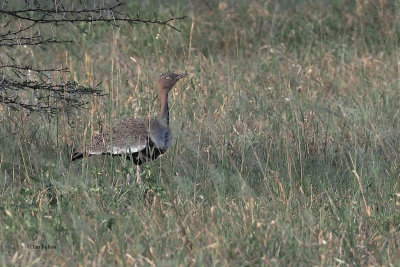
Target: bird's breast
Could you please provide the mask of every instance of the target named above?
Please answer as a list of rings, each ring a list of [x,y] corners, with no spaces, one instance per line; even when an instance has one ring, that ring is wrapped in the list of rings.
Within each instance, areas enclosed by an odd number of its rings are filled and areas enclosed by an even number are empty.
[[[172,140],[172,135],[169,127],[166,127],[161,126],[157,127],[153,127],[155,128],[150,130],[150,136],[155,145],[160,149],[165,149],[171,146]]]

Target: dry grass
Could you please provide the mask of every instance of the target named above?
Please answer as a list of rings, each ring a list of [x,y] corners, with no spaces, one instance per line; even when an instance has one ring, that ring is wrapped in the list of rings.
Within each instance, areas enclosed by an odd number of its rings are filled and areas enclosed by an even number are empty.
[[[327,4],[303,2],[297,4],[256,1],[235,1],[204,4],[181,1],[174,12],[190,16],[180,26],[182,34],[169,29],[137,25],[118,28],[94,27],[85,35],[71,32],[78,41],[72,46],[45,53],[49,57],[70,67],[71,78],[83,83],[92,84],[102,80],[106,97],[92,99],[87,110],[49,120],[46,116],[30,115],[5,109],[1,109],[0,150],[1,189],[0,218],[1,261],[3,265],[133,265],[316,265],[399,265],[399,241],[400,115],[398,106],[400,95],[398,34],[400,5],[390,1],[334,2]],[[166,70],[191,72],[189,79],[177,85],[171,96],[171,119],[175,142],[166,155],[144,167],[145,184],[127,187],[123,184],[126,174],[134,172],[134,167],[120,159],[105,157],[70,163],[68,158],[72,148],[84,138],[126,116],[153,116],[158,110],[153,87],[155,77]],[[39,250],[26,248],[31,244],[54,244],[57,249]],[[166,13],[165,7],[149,3],[147,11]],[[48,60],[41,51],[32,51],[33,60]],[[130,4],[132,10],[140,5]]]

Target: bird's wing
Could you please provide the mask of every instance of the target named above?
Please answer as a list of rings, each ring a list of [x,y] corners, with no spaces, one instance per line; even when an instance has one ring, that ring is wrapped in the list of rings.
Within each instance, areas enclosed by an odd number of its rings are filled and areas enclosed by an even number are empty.
[[[123,121],[115,125],[112,129],[112,135],[107,131],[106,131],[94,136],[89,144],[87,145],[85,154],[91,155],[108,153],[116,155],[120,154],[135,153],[140,151],[144,149],[148,146],[149,141],[148,120],[144,119],[132,119]]]

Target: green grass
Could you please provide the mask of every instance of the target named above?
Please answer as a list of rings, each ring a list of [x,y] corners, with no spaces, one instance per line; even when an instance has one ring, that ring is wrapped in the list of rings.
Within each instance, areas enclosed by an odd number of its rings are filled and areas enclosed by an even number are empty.
[[[90,99],[87,109],[53,117],[14,111],[3,106],[0,111],[0,261],[2,265],[149,265],[166,266],[189,265],[268,265],[279,266],[384,265],[399,266],[400,215],[400,135],[399,4],[395,1],[351,2],[338,0],[323,4],[319,1],[287,1],[278,5],[270,1],[222,1],[182,1],[170,6],[150,1],[145,5],[130,3],[127,10],[134,15],[139,8],[144,16],[156,13],[167,17],[172,9],[175,16],[189,15],[185,21],[175,24],[183,33],[162,27],[139,25],[116,28],[104,25],[92,26],[85,34],[72,27],[60,28],[60,32],[75,39],[75,44],[44,51],[21,47],[37,65],[64,64],[71,70],[70,77],[84,84],[101,83],[107,96]],[[171,120],[174,137],[173,147],[162,157],[143,167],[144,184],[125,186],[126,175],[136,173],[133,165],[118,158],[96,157],[72,163],[68,159],[73,148],[98,130],[128,116],[154,116],[158,110],[154,87],[155,77],[168,70],[190,72],[190,77],[178,83],[170,95]],[[31,244],[57,246],[52,249],[30,249]],[[28,55],[16,52],[22,62]]]

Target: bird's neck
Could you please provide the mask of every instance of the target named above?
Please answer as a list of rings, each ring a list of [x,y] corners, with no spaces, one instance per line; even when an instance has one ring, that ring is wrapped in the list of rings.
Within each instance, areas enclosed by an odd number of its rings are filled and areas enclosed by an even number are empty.
[[[160,108],[159,121],[160,123],[165,126],[169,126],[169,115],[168,98],[168,94],[166,93],[159,93],[159,98],[161,109]]]

